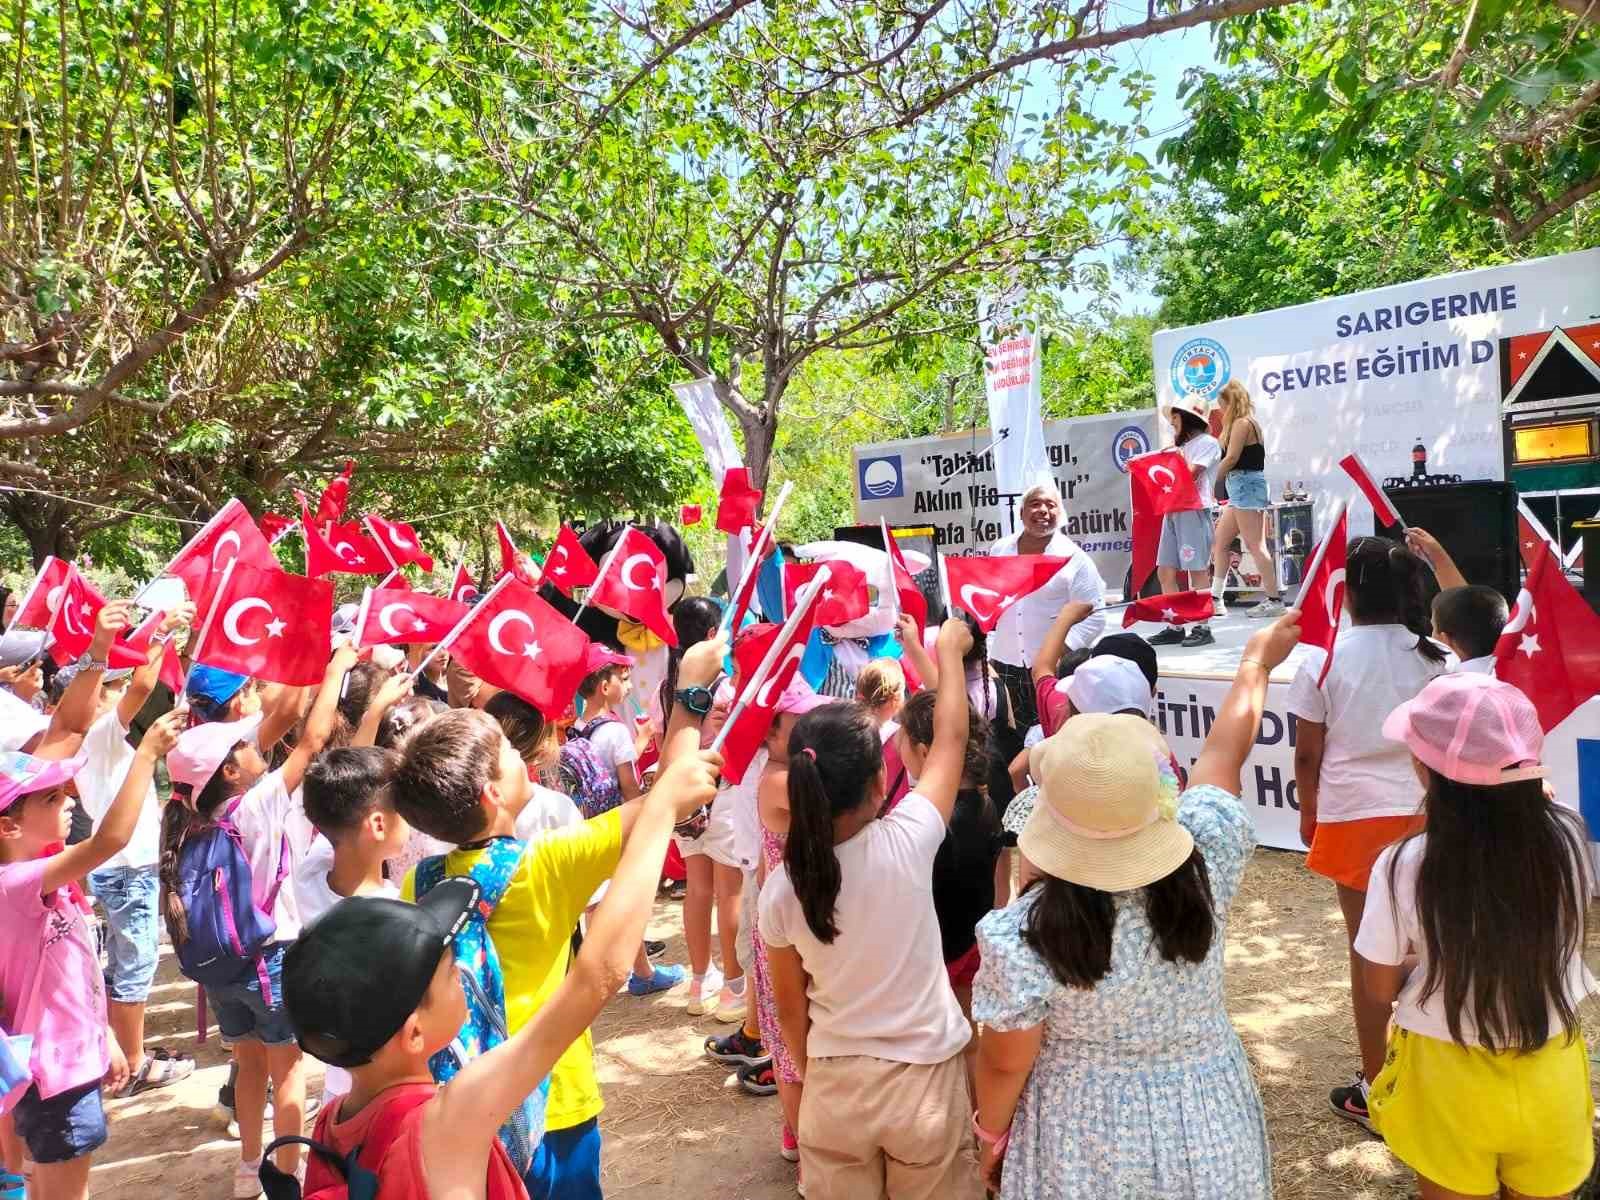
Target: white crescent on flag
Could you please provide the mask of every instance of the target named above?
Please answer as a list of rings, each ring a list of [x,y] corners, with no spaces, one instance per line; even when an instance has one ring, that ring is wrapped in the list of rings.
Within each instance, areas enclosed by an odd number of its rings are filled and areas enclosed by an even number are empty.
[[[547,559],[547,564],[550,574],[557,576],[564,576],[567,572],[567,548],[563,545],[557,545]]]
[[[401,534],[395,526],[389,525],[387,529],[390,542],[397,548],[404,550],[415,548],[415,543]]]
[[[655,574],[653,564],[650,556],[646,554],[636,554],[628,558],[623,564],[621,570],[621,578],[624,585],[631,591],[639,591],[646,590],[654,581],[653,577],[650,583],[640,584],[634,581],[634,572],[636,564],[643,563],[650,567],[652,576]]]
[[[260,641],[260,637],[247,637],[239,629],[238,622],[249,612],[258,608],[272,614],[271,606],[264,600],[258,597],[247,597],[233,603],[223,616],[223,632],[235,645],[246,646],[253,645]]]
[[[1001,598],[999,592],[973,584],[966,584],[961,587],[959,595],[962,605],[977,617],[986,622],[997,610],[993,607],[986,607],[973,598],[977,596],[985,596],[997,601]]]
[[[384,605],[379,612],[378,621],[381,629],[388,635],[392,637],[402,636],[402,632],[393,626],[391,613],[404,612],[415,615],[415,609],[409,603],[402,601]]]
[[[1147,476],[1152,482],[1156,481],[1158,475],[1163,475],[1171,482],[1176,482],[1176,475],[1170,468],[1163,464],[1158,463],[1150,466],[1147,471]]]
[[[343,560],[358,565],[365,561],[351,542],[345,541],[334,543],[333,548],[337,555]]]
[[[796,642],[774,666],[755,698],[754,702],[759,708],[768,709],[774,708],[778,698],[772,694],[772,689],[792,661],[797,663],[802,659],[806,649],[806,642]]]
[[[61,606],[60,612],[65,626],[68,632],[76,636],[85,636],[90,632],[81,626],[76,619],[73,611],[74,607],[70,602]],[[85,604],[84,608],[89,607]]]
[[[1336,599],[1335,593],[1337,588],[1344,586],[1346,581],[1346,572],[1344,568],[1339,568],[1331,572],[1324,589],[1324,597],[1325,609],[1331,620],[1334,616]]]
[[[501,637],[507,626],[514,622],[525,624],[531,632],[536,632],[536,626],[529,614],[520,610],[510,609],[499,614],[491,621],[488,632],[488,638],[493,650],[502,655],[521,654],[531,659],[537,656],[539,649],[536,642],[531,640],[519,651],[514,651],[505,646]]]
[[[1536,619],[1536,608],[1530,592],[1525,588],[1520,591],[1507,622],[1502,629],[1502,636],[1509,633],[1520,633],[1528,624]]]
[[[214,545],[211,555],[211,563],[214,568],[218,567],[218,552],[231,541],[233,548],[232,558],[237,558],[242,551],[242,544],[240,536],[237,530],[228,530],[220,536]]]

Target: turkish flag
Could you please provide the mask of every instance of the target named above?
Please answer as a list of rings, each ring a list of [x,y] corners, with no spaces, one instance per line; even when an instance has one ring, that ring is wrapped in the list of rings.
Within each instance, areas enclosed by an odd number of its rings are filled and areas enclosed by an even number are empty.
[[[315,521],[320,525],[338,521],[343,515],[346,507],[353,472],[355,464],[354,460],[347,460],[340,474],[328,483],[320,496]]]
[[[465,568],[464,562],[457,563],[448,595],[450,599],[463,604],[467,604],[479,595],[479,590],[473,577]]]
[[[106,603],[105,599],[72,564],[68,564],[48,629],[52,639],[49,652],[55,663],[63,666],[72,662],[90,648],[99,612]],[[125,662],[114,665],[130,665]],[[143,662],[142,654],[137,661]]]
[[[381,548],[356,524],[332,524],[326,537],[319,527],[308,518],[303,507],[302,512],[302,526],[306,544],[306,575],[316,579],[333,573],[385,575],[390,569],[390,565]]]
[[[69,576],[75,569],[70,563],[55,556],[48,556],[24,594],[10,627],[44,629],[51,624]]]
[[[1161,622],[1176,625],[1208,620],[1214,615],[1214,603],[1210,594],[1191,590],[1177,593],[1160,595],[1135,601],[1124,610],[1122,625],[1125,630],[1140,621]]]
[[[737,535],[742,529],[757,525],[757,515],[764,496],[763,491],[753,488],[750,484],[747,470],[742,467],[730,467],[724,474],[721,484],[716,522],[716,528],[721,531]]]
[[[202,613],[208,610],[212,596],[212,590],[220,581],[223,568],[231,561],[238,561],[264,569],[279,569],[279,564],[266,539],[242,502],[234,497],[175,555],[162,574],[180,577],[189,597]]]
[[[544,580],[570,597],[576,588],[591,586],[598,576],[598,566],[582,545],[576,533],[567,525],[563,524],[545,561]]]
[[[1068,558],[1038,555],[946,557],[943,562],[949,594],[949,603],[973,616],[985,634],[992,632],[1005,612],[1018,601],[1044,585],[1068,562]]]
[[[680,506],[680,524],[684,526],[691,526],[699,524],[703,517],[703,511],[701,506],[697,504],[686,504]]]
[[[1131,492],[1132,528],[1132,562],[1130,592],[1136,597],[1154,570],[1163,517],[1166,513],[1195,510],[1202,507],[1190,467],[1180,451],[1173,449],[1137,456],[1129,460],[1127,466]]]
[[[1588,699],[1600,693],[1600,618],[1566,578],[1560,563],[1552,553],[1544,553],[1531,568],[1496,648],[1496,677],[1520,688],[1537,709],[1542,728],[1548,733]]]
[[[927,623],[927,600],[918,586],[912,573],[896,540],[884,524],[886,547],[890,560],[892,581],[900,611],[910,614],[915,621],[919,637],[925,632]]]
[[[268,570],[238,561],[218,589],[192,654],[192,660],[233,672],[295,686],[314,685],[322,680],[330,658],[333,587],[328,581],[290,574],[276,568]]]
[[[678,646],[677,636],[667,610],[665,590],[667,568],[664,556],[654,541],[637,528],[629,527],[608,556],[607,569],[587,596],[588,603],[609,608],[639,622],[670,646]]]
[[[528,556],[517,548],[503,522],[496,520],[496,530],[501,556],[501,569],[496,579],[509,575],[530,587],[537,587],[540,581],[540,571]]]
[[[827,627],[842,625],[866,616],[872,607],[865,574],[851,563],[835,560],[824,563],[788,564],[784,567],[783,578],[786,610],[792,610],[800,589],[814,578],[825,564],[831,576],[816,600],[813,621],[816,626]]]
[[[737,643],[734,655],[743,706],[724,728],[721,750],[724,758],[721,774],[729,783],[740,784],[754,756],[762,745],[775,718],[777,701],[795,677],[815,624],[816,596],[804,611],[795,613],[781,626],[775,624],[749,631]],[[779,646],[771,669],[757,687],[757,670],[775,645]]]
[[[140,625],[123,633],[113,645],[109,659],[111,667],[128,666],[136,669],[146,664],[150,644],[166,615],[164,609],[150,613]],[[184,682],[184,670],[174,642],[170,640],[164,644],[159,675],[160,681],[168,686],[175,695],[182,691]]]
[[[374,591],[391,589],[408,591],[413,590],[410,582],[402,569],[397,567],[391,571],[374,587]]]
[[[381,542],[394,566],[413,564],[430,573],[434,568],[434,560],[422,547],[415,529],[408,523],[388,520],[373,514],[367,514],[366,524],[374,539]]]
[[[274,544],[283,536],[294,528],[295,522],[292,518],[271,512],[264,512],[257,520],[257,524],[260,531],[270,544]]]
[[[1339,518],[1324,539],[1326,547],[1314,573],[1303,581],[1296,603],[1301,612],[1301,644],[1322,647],[1326,652],[1326,658],[1317,682],[1320,687],[1330,667],[1345,596],[1348,512],[1341,507]]]
[[[449,652],[480,678],[523,698],[553,720],[567,709],[585,675],[590,639],[525,584],[512,577],[503,578],[469,614],[448,645]]]
[[[1375,519],[1381,527],[1393,527],[1405,524],[1393,504],[1380,487],[1376,479],[1358,454],[1352,453],[1339,460],[1339,464],[1353,480],[1372,506]]]
[[[369,589],[363,597],[355,634],[355,645],[362,647],[383,644],[438,643],[471,612],[470,606],[446,597],[432,596],[405,588],[390,589]]]

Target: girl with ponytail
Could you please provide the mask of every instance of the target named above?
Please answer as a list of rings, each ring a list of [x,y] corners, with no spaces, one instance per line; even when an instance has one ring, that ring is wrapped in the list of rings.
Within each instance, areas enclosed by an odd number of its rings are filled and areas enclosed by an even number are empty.
[[[1383,848],[1421,829],[1423,792],[1405,747],[1382,736],[1380,716],[1411,700],[1450,664],[1447,650],[1429,637],[1432,576],[1426,564],[1404,546],[1381,537],[1354,538],[1347,549],[1345,600],[1351,625],[1337,636],[1325,677],[1326,653],[1314,649],[1300,665],[1289,693],[1288,709],[1296,717],[1295,776],[1302,839],[1310,848],[1306,866],[1334,882],[1349,941],[1352,1004],[1362,1064],[1350,1085],[1334,1088],[1329,1098],[1335,1113],[1368,1129],[1367,1091],[1382,1067],[1390,1005],[1372,1000],[1352,945],[1361,925],[1372,866]]]
[[[960,1196],[979,1190],[970,1131],[972,1110],[963,1055],[971,1033],[950,985],[931,888],[934,861],[944,840],[967,765],[969,710],[963,659],[972,642],[965,623],[952,619],[941,627],[935,648],[939,673],[931,736],[915,789],[887,815],[880,817],[886,784],[881,739],[873,717],[857,703],[831,704],[800,717],[789,740],[788,773],[789,830],[782,863],[769,877],[759,897],[759,927],[768,954],[781,1034],[804,1079],[798,1134],[802,1177],[811,1200],[859,1200],[903,1195]]]

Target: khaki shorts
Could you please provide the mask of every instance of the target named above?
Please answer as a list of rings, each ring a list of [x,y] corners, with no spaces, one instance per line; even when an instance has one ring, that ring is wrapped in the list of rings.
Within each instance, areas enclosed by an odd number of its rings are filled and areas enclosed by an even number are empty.
[[[807,1200],[975,1200],[983,1196],[974,1137],[971,1131],[972,1108],[963,1054],[934,1065],[907,1064],[863,1056],[810,1059],[806,1067],[798,1136]]]

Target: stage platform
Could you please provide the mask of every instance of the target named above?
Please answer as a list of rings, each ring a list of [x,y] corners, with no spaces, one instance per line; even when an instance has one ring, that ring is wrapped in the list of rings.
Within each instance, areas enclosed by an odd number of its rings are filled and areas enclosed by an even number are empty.
[[[1210,646],[1190,648],[1175,646],[1156,647],[1161,675],[1232,679],[1246,643],[1255,632],[1271,623],[1268,619],[1252,617],[1242,610],[1230,610],[1227,616],[1213,619],[1209,624],[1217,642]],[[1288,659],[1271,673],[1270,682],[1290,683],[1299,664],[1310,651],[1297,646]],[[1128,631],[1145,638],[1155,635],[1164,627],[1156,623],[1140,622]],[[1114,626],[1120,622],[1120,613],[1114,611],[1110,614]]]

